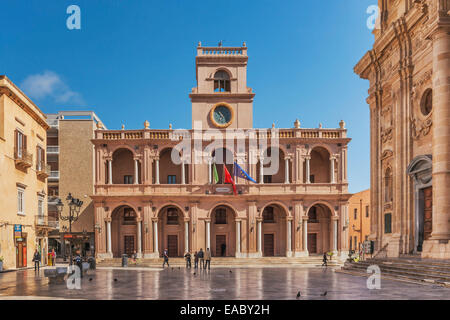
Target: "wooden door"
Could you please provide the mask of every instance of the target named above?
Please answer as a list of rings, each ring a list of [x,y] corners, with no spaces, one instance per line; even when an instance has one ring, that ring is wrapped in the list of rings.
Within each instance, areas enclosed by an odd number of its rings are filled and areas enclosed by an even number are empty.
[[[124,253],[130,256],[134,254],[134,236],[126,235],[128,236],[124,236]]]
[[[177,257],[178,255],[178,236],[176,235],[168,235],[168,253],[169,257]]]
[[[264,251],[264,256],[274,256],[274,234],[264,234],[264,245],[263,243]]]
[[[428,240],[431,236],[432,228],[432,187],[428,187],[423,190],[424,194],[424,240]]]
[[[311,253],[317,253],[317,234],[315,233],[309,233],[307,239],[308,252]]]
[[[16,267],[19,268],[23,267],[23,247],[22,242],[18,242],[16,246]]]
[[[216,235],[216,245],[215,256],[219,257],[222,256],[226,256],[226,235]]]

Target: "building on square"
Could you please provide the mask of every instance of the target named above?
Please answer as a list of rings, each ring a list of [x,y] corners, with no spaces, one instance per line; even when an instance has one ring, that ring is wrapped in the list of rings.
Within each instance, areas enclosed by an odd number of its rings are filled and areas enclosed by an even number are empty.
[[[199,42],[196,59],[196,73],[197,85],[189,95],[192,105],[192,130],[152,129],[146,120],[142,130],[105,130],[99,122],[93,141],[95,148],[95,188],[92,196],[95,213],[95,237],[96,255],[99,259],[117,257],[136,252],[138,256],[146,258],[160,257],[164,249],[168,249],[169,256],[183,256],[185,252],[211,248],[212,255],[244,258],[268,256],[300,257],[327,252],[348,256],[348,201],[351,196],[348,192],[347,167],[348,145],[351,139],[346,136],[345,122],[341,121],[337,129],[317,128],[302,128],[297,119],[293,128],[281,128],[253,129],[253,100],[255,95],[247,85],[247,47],[203,47]],[[238,165],[256,182],[249,181],[241,171],[237,179],[234,192],[232,184],[226,183],[227,171],[232,176]]]
[[[0,257],[3,257],[3,268],[8,269],[23,268],[33,264],[32,260],[35,249],[40,250],[42,263],[46,265],[48,246],[47,240],[48,232],[54,228],[47,215],[47,178],[49,174],[49,168],[46,164],[45,158],[47,125],[45,115],[7,76],[3,75],[0,78],[0,191],[2,196],[0,218]]]
[[[371,156],[371,235],[369,239],[375,241],[375,250],[391,257],[397,257],[403,254],[417,254],[424,258],[450,259],[450,253],[450,79],[450,0],[384,1],[379,0],[380,16],[374,31],[375,41],[372,49],[365,54],[355,67],[354,71],[363,78],[369,80],[370,86],[367,102],[370,108]]]
[[[69,254],[69,247],[72,243],[74,253],[78,250],[82,256],[92,255],[95,248],[94,243],[94,207],[90,197],[94,190],[94,149],[91,141],[94,137],[95,126],[101,119],[92,111],[59,111],[58,113],[46,115],[49,126],[47,133],[47,162],[51,170],[48,179],[48,216],[59,222],[56,229],[49,234],[49,246],[56,251],[57,257],[67,258]],[[69,210],[66,200],[69,193],[74,197],[83,201],[77,221],[72,223],[72,231],[69,235],[69,222],[65,220],[59,220],[59,214],[56,206],[59,197],[64,205],[61,212],[63,216],[68,216]]]
[[[353,194],[349,200],[349,250],[357,251],[361,248],[361,244],[368,240],[370,233],[370,189],[368,189],[363,191]]]

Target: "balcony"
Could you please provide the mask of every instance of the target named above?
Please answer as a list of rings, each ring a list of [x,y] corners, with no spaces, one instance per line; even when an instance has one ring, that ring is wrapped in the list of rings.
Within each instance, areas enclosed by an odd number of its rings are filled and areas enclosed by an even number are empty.
[[[205,184],[201,185],[195,184],[150,184],[146,185],[140,184],[101,184],[95,185],[95,195],[100,196],[122,196],[139,195],[180,196],[228,196],[233,194],[232,186],[229,184]],[[279,183],[265,184],[236,184],[236,188],[239,195],[247,195],[251,196],[260,195],[289,195],[310,194],[327,196],[328,195],[336,195],[348,192],[346,183],[319,183],[299,184],[291,183],[289,184]]]
[[[48,178],[49,181],[58,181],[59,179],[59,171],[50,171],[50,174]]]
[[[33,155],[30,153],[25,149],[15,149],[14,153],[14,157],[16,166],[22,169],[26,169],[32,166],[33,160]]]
[[[37,228],[46,229],[59,229],[59,220],[55,219],[57,218],[46,216],[48,215],[36,215],[35,218],[35,225]]]
[[[40,162],[42,163],[38,163],[36,169],[37,176],[44,179],[50,176],[51,170],[50,165],[45,164],[45,162]]]
[[[59,154],[59,146],[47,146],[47,154]]]

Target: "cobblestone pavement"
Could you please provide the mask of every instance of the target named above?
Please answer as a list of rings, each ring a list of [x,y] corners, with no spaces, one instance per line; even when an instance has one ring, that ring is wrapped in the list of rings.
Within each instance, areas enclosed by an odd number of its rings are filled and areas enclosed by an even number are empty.
[[[382,299],[388,300],[401,299],[450,299],[450,289],[437,286],[413,284],[381,279],[381,290],[369,290],[366,286],[366,278],[337,273],[331,269],[309,268],[278,268],[214,269],[210,271],[198,270],[194,276],[194,270],[178,269],[135,269],[105,268],[90,272],[82,278],[81,290],[68,290],[66,284],[49,284],[47,279],[43,276],[43,270],[38,274],[31,270],[4,273],[0,274],[0,299],[9,299],[13,298],[26,299],[58,298],[73,299],[212,299],[296,299],[297,291],[301,291],[301,299],[337,299],[341,300]],[[328,295],[321,296],[326,290]]]

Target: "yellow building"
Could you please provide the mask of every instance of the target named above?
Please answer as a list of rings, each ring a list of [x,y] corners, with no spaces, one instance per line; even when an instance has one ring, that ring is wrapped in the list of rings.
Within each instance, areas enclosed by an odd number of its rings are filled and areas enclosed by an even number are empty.
[[[47,184],[46,179],[49,173],[49,169],[45,161],[46,139],[46,131],[48,127],[45,116],[39,108],[18,88],[4,75],[0,77],[0,193],[2,197],[0,201],[1,208],[0,215],[0,257],[3,257],[3,268],[7,269],[31,266],[35,248],[41,250],[42,262],[46,264],[47,252],[47,235],[49,228],[47,214],[47,201],[46,196]]]
[[[349,250],[359,250],[361,243],[368,240],[370,233],[370,189],[369,189],[353,194],[349,201]]]

